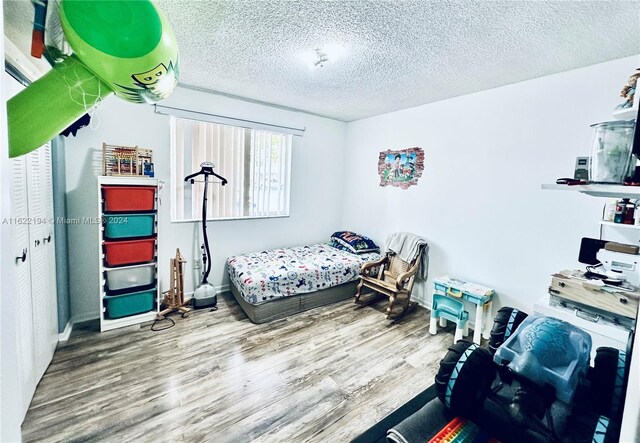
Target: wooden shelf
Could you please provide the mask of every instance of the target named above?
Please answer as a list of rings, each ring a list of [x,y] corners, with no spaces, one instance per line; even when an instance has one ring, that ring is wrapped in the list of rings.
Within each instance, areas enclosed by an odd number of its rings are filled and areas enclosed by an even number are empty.
[[[599,184],[577,185],[546,184],[542,184],[542,189],[545,190],[570,191],[579,192],[592,196],[600,197],[619,198],[630,198],[635,199],[640,198],[640,186],[629,186],[619,185]]]
[[[640,230],[640,225],[633,225],[629,224],[615,223],[611,221],[603,220],[598,221],[601,225],[608,226],[612,226],[618,228],[622,228]]]

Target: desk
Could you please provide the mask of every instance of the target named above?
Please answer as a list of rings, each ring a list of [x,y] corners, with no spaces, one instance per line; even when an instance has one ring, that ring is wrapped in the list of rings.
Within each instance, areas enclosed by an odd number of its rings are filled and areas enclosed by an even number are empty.
[[[475,323],[474,327],[473,342],[479,345],[482,337],[489,339],[489,333],[482,331],[485,324],[485,317],[491,314],[492,299],[495,293],[493,289],[469,282],[450,276],[443,276],[433,280],[435,293],[468,301],[476,305]]]

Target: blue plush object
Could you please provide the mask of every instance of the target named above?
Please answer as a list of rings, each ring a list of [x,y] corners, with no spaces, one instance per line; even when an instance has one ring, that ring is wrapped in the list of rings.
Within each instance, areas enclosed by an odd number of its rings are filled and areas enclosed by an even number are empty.
[[[350,231],[338,231],[332,234],[331,239],[332,242],[342,246],[342,248],[337,248],[357,254],[369,252],[379,252],[380,249],[372,240],[365,236],[354,233]]]

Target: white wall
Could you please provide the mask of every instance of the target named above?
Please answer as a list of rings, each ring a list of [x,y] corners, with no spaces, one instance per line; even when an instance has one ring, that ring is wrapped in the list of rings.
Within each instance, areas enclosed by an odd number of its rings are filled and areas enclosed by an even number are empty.
[[[389,232],[409,231],[426,237],[431,245],[430,280],[418,287],[416,296],[426,305],[430,304],[431,278],[447,273],[495,288],[499,305],[511,305],[530,311],[533,301],[546,293],[551,273],[576,266],[580,237],[597,237],[602,206],[606,200],[571,192],[541,191],[541,183],[554,183],[556,178],[572,176],[576,156],[590,155],[591,124],[612,119],[611,111],[620,101],[617,93],[640,62],[636,56],[584,68],[349,123],[347,127],[346,173],[343,225],[383,242]],[[418,185],[405,190],[393,187],[380,187],[377,172],[378,153],[383,150],[416,147],[425,149],[425,169]]]
[[[228,256],[267,248],[282,247],[314,242],[327,241],[330,234],[340,228],[343,180],[343,156],[346,124],[338,121],[186,89],[179,88],[162,104],[217,114],[289,126],[307,128],[304,137],[293,137],[292,176],[290,218],[208,222],[208,230],[213,258],[210,282],[215,286],[229,283],[224,264]],[[201,226],[196,223],[171,223],[169,195],[170,167],[169,117],[155,114],[151,106],[131,104],[110,96],[98,109],[98,118],[94,118],[92,124],[100,123],[96,130],[82,129],[75,138],[69,137],[66,142],[67,200],[69,217],[95,217],[97,213],[97,187],[96,174],[100,171],[102,142],[153,148],[156,177],[168,183],[161,195],[162,203],[159,209],[159,241],[160,279],[162,290],[168,289],[169,260],[178,246],[187,260],[185,289],[188,293],[194,289],[194,260],[199,254],[198,234]],[[98,233],[96,225],[69,225],[70,288],[72,296],[72,316],[75,322],[98,317]]]

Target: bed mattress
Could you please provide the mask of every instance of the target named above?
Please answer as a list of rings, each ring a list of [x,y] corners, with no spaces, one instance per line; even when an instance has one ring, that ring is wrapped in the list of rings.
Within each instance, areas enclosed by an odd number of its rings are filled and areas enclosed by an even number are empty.
[[[227,259],[227,268],[231,282],[243,298],[250,304],[257,305],[288,297],[322,290],[356,280],[362,264],[381,258],[378,253],[355,254],[337,249],[322,243],[296,247],[270,250],[233,256]]]

